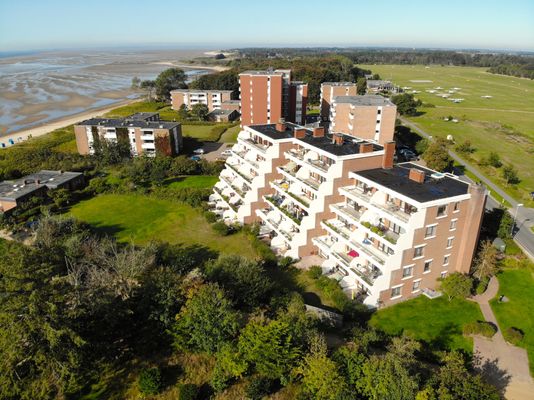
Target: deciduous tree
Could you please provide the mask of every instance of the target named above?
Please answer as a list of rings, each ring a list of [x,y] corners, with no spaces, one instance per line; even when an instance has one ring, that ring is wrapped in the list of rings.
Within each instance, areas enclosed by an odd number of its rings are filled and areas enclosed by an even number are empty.
[[[472,281],[470,277],[466,275],[459,273],[453,273],[441,279],[440,288],[443,293],[448,296],[449,302],[454,298],[463,298],[468,297],[470,293],[472,288]]]

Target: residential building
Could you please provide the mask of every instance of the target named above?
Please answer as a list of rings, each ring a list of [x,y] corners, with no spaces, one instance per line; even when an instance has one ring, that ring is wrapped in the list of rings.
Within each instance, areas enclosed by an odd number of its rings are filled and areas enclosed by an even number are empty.
[[[382,96],[376,95],[358,95],[354,96],[338,96],[333,98],[330,109],[330,123],[329,128],[331,132],[339,132],[363,139],[372,140],[382,144],[392,140],[394,135],[396,115],[396,106],[388,99]]]
[[[307,84],[300,82],[291,82],[291,70],[269,70],[267,71],[247,71],[239,74],[240,90],[240,102],[242,126],[262,124],[268,124],[277,122],[282,118],[289,122],[293,122],[301,124],[305,122],[308,91]]]
[[[413,163],[402,163],[398,165],[350,172],[351,184],[337,189],[343,198],[341,202],[329,206],[335,217],[322,221],[322,227],[326,233],[313,239],[325,261],[322,266],[324,272],[337,279],[345,290],[361,297],[365,304],[374,307],[392,304],[425,293],[430,296],[437,285],[437,279],[453,272],[468,273],[475,251],[486,198],[486,191],[482,186],[465,183],[452,174],[438,173]]]
[[[231,100],[233,90],[207,90],[185,89],[177,89],[171,91],[171,105],[173,110],[179,110],[181,106],[185,104],[189,110],[194,104],[205,104],[210,112],[214,110],[221,109],[223,102]]]
[[[216,109],[207,114],[207,118],[209,121],[220,122],[230,122],[235,120],[239,118],[239,112],[235,110]]]
[[[340,133],[326,133],[322,127],[310,129],[294,124],[280,123],[247,126],[242,130],[210,199],[211,208],[229,223],[260,223],[260,233],[279,255],[300,258],[314,255],[323,257],[322,272],[337,279],[348,295],[358,296],[370,307],[384,306],[424,293],[431,295],[439,278],[453,272],[468,272],[475,250],[487,192],[482,187],[465,183],[452,174],[442,174],[412,163],[393,164],[395,143],[391,141],[381,143]]]
[[[321,84],[321,108],[320,113],[322,121],[330,121],[330,108],[333,102],[335,97],[342,96],[357,96],[357,87],[356,83],[352,82],[325,82]]]
[[[144,155],[153,157],[157,154],[170,156],[178,154],[182,147],[182,132],[180,123],[160,120],[158,113],[137,113],[125,118],[93,118],[76,124],[74,128],[77,146],[79,153],[85,155],[95,153],[96,146],[103,140],[114,142],[121,140],[129,143],[132,156]]]
[[[337,189],[350,183],[348,172],[379,167],[383,160],[384,146],[340,134],[325,134],[323,127],[308,129],[292,123],[279,123],[245,127],[238,136],[238,143],[232,148],[233,156],[228,159],[210,200],[215,211],[229,222],[249,223],[262,222],[263,231],[273,236],[271,244],[279,254],[298,258],[312,254],[317,250],[311,239],[322,232],[321,221],[335,215],[328,209],[329,204],[340,202],[342,198]],[[392,161],[395,148],[394,144],[386,146]]]
[[[370,79],[372,80],[367,80],[367,91],[373,93],[381,92],[392,91],[396,88],[394,86],[390,81],[384,80],[374,80]]]
[[[48,190],[61,189],[74,190],[80,187],[84,184],[84,178],[83,173],[45,170],[42,170],[38,172],[13,181],[6,181],[0,182],[0,214],[8,212],[35,197],[43,197]]]

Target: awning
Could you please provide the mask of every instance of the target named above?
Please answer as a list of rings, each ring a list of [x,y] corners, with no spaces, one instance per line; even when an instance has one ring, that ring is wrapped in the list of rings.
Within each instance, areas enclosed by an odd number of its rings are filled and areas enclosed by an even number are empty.
[[[357,251],[353,250],[349,251],[348,254],[349,256],[354,258],[359,256],[359,253]]]

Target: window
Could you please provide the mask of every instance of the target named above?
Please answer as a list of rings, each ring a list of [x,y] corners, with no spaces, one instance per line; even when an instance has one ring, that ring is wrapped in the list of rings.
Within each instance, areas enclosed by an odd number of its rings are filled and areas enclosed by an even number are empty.
[[[414,254],[413,258],[423,257],[423,252],[424,248],[425,247],[422,246],[414,248]]]
[[[432,264],[432,260],[426,260],[424,264],[424,268],[423,272],[426,273],[430,272],[430,269]]]
[[[433,225],[431,226],[427,226],[426,229],[425,234],[425,238],[433,237],[437,235],[436,234],[437,225]]]
[[[448,238],[447,243],[447,248],[452,248],[454,239],[454,237],[450,237],[452,238]]]
[[[392,288],[391,293],[391,298],[401,297],[401,287],[399,286],[400,287],[396,287]]]
[[[403,270],[403,278],[405,278],[413,276],[413,266],[408,266],[410,267],[404,267]]]
[[[441,277],[442,279],[446,278],[448,272],[446,271],[442,272],[441,273]]]
[[[444,255],[443,265],[445,266],[449,264],[450,255],[446,255],[445,257]]]
[[[378,125],[380,122],[380,120],[378,118],[376,122]]]
[[[418,291],[420,288],[421,281],[419,279],[418,281],[414,281],[413,283],[412,290],[414,292]]]
[[[437,217],[441,217],[446,215],[446,205],[441,205],[443,206],[439,206],[437,210]]]
[[[456,202],[454,203],[453,212],[457,212],[460,211],[459,208],[460,203],[458,202]]]
[[[381,110],[380,109],[376,110],[378,111],[377,114],[380,115],[381,114]]]
[[[455,230],[457,226],[457,220],[455,219],[453,220],[451,220],[450,225],[450,230]]]

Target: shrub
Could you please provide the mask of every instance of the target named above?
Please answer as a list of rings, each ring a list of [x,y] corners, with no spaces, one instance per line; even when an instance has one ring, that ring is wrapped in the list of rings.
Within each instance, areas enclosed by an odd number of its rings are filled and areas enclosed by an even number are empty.
[[[292,264],[294,264],[296,260],[295,260],[291,257],[287,256],[282,258],[281,258],[278,263],[279,267],[285,269],[289,268]]]
[[[489,277],[485,277],[479,281],[476,287],[476,294],[479,295],[484,293],[485,292],[489,282]]]
[[[138,382],[139,389],[142,393],[147,394],[157,394],[161,389],[161,373],[158,367],[147,369],[143,369],[140,374]]]
[[[514,327],[509,327],[505,332],[505,337],[508,342],[514,345],[519,345],[521,341],[522,341],[524,337],[524,333],[519,329]]]
[[[222,221],[219,221],[212,224],[212,229],[217,233],[222,236],[226,236],[230,234],[232,229]]]
[[[218,215],[213,212],[209,211],[208,211],[204,213],[205,218],[208,223],[212,223],[216,222],[219,218]]]
[[[311,266],[307,273],[310,277],[315,280],[319,279],[322,275],[322,268],[319,266]]]
[[[247,386],[245,390],[245,394],[247,399],[252,400],[261,400],[265,396],[271,393],[273,386],[273,381],[268,378],[259,376],[261,377],[254,377]]]
[[[194,400],[196,399],[198,395],[198,390],[199,392],[197,385],[193,384],[180,384],[178,388],[178,400]]]
[[[463,330],[463,334],[466,335],[473,334],[477,334],[482,335],[486,337],[491,338],[497,331],[496,327],[492,324],[488,322],[482,321],[477,321],[464,325]]]

